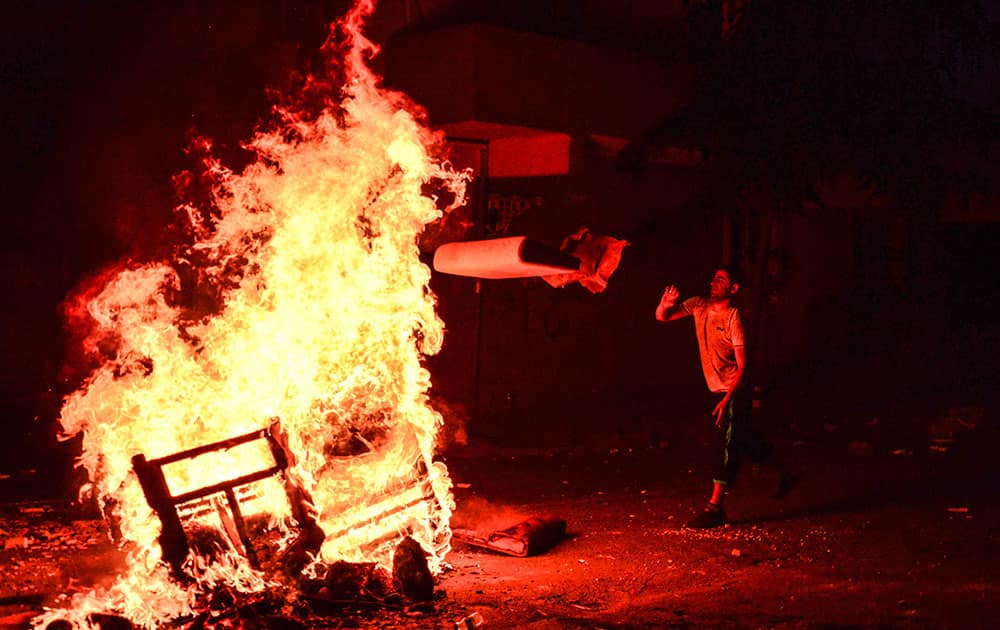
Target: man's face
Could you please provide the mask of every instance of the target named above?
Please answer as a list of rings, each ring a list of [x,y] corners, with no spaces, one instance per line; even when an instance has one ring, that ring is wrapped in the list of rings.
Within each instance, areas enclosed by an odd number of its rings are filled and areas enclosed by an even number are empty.
[[[720,269],[715,272],[710,284],[710,297],[716,299],[722,299],[730,297],[734,294],[737,286],[732,281],[727,271]]]

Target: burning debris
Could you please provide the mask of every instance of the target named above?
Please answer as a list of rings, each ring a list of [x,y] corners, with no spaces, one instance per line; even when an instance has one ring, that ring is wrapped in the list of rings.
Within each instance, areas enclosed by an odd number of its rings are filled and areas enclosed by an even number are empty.
[[[147,501],[159,518],[161,525],[159,540],[163,559],[170,564],[176,577],[184,576],[183,564],[192,548],[181,517],[180,507],[186,507],[185,520],[196,528],[201,525],[200,517],[212,512],[218,514],[221,533],[225,535],[225,546],[245,557],[254,569],[262,567],[236,492],[255,482],[280,474],[288,496],[290,512],[298,532],[282,553],[282,569],[293,574],[300,572],[312,557],[317,556],[326,535],[316,522],[316,512],[313,500],[301,482],[287,471],[296,462],[279,422],[274,421],[267,429],[148,461],[141,453],[133,457],[133,467]],[[241,446],[259,439],[266,439],[274,461],[267,468],[230,479],[220,480],[210,486],[195,489],[177,496],[171,494],[163,469],[168,465]],[[203,544],[193,546],[204,556],[212,554],[214,550]],[[257,498],[244,492],[243,498]]]
[[[378,51],[360,32],[375,2],[360,0],[344,19],[334,24],[322,50],[334,69],[329,77],[305,76],[300,101],[289,95],[246,147],[257,159],[238,173],[220,164],[204,141],[204,174],[178,177],[178,182],[197,182],[209,191],[209,204],[183,203],[178,214],[190,236],[170,260],[122,264],[80,291],[70,311],[86,329],[82,346],[95,368],[63,405],[60,421],[66,436],[82,436],[81,464],[91,481],[84,489],[102,508],[130,565],[112,587],[75,595],[68,610],[52,611],[35,620],[35,626],[86,625],[103,615],[149,628],[182,619],[200,627],[226,610],[271,614],[300,604],[299,594],[343,593],[344,566],[365,567],[358,594],[389,594],[383,578],[404,554],[416,569],[396,579],[404,597],[426,599],[450,545],[451,483],[445,466],[433,458],[441,416],[427,403],[430,378],[421,357],[439,351],[444,333],[429,286],[430,270],[419,261],[418,235],[445,210],[425,192],[431,184],[461,205],[468,176],[442,162],[443,136],[429,131],[418,108],[400,94],[385,90],[365,62]]]
[[[411,538],[405,537],[397,547],[393,559],[393,581],[401,592],[415,600],[426,601],[432,599],[434,588],[433,578],[427,563],[427,554],[419,544]]]

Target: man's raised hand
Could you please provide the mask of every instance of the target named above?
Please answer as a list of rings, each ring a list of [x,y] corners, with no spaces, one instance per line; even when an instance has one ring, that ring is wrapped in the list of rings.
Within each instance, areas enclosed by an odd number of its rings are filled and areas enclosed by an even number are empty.
[[[660,301],[660,304],[666,308],[674,306],[679,296],[679,291],[675,285],[668,285],[665,289]]]

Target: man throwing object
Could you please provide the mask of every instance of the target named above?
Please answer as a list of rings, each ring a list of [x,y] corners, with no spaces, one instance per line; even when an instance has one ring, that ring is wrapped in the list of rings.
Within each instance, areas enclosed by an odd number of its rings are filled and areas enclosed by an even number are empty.
[[[693,317],[701,362],[706,383],[715,400],[712,412],[718,446],[718,459],[713,472],[713,491],[707,507],[688,523],[688,527],[701,529],[721,526],[728,522],[723,507],[726,489],[734,480],[743,456],[759,463],[771,458],[773,449],[752,430],[749,424],[752,402],[746,376],[746,357],[743,322],[740,312],[733,302],[741,287],[739,278],[733,269],[724,266],[716,269],[710,284],[709,297],[692,297],[678,304],[679,292],[675,285],[667,286],[655,311],[656,320],[665,322],[689,316]],[[781,473],[776,495],[780,498],[789,492],[799,477]]]

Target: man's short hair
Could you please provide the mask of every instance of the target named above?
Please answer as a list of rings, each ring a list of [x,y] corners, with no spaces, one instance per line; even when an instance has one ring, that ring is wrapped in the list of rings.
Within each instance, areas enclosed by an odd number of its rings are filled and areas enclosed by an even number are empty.
[[[725,271],[729,276],[731,283],[739,284],[741,288],[744,286],[743,276],[739,269],[735,265],[729,264],[719,265],[716,269],[716,271]]]

